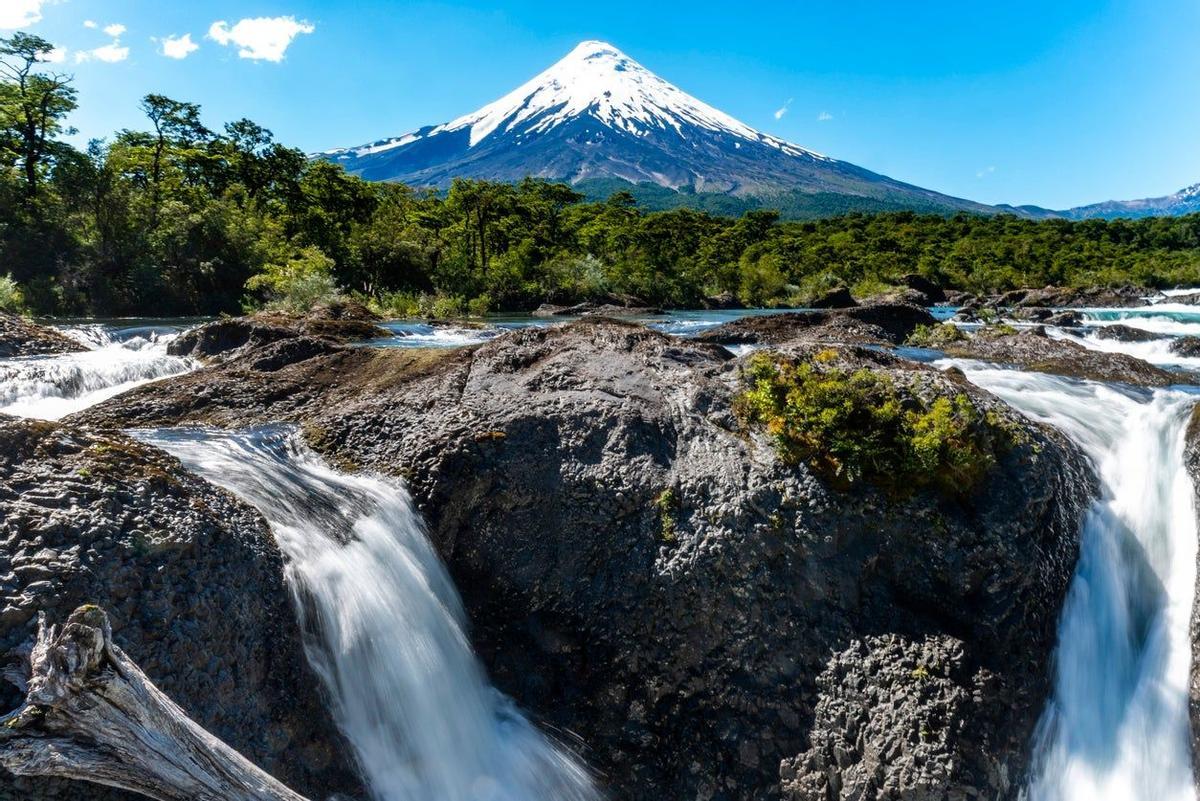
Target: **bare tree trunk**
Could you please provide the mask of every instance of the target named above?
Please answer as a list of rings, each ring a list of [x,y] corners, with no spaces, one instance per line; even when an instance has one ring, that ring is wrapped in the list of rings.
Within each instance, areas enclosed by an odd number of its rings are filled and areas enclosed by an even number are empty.
[[[22,707],[0,719],[0,765],[16,775],[70,778],[130,790],[160,801],[308,801],[264,772],[189,718],[184,711],[159,690],[123,651],[113,644],[107,614],[96,606],[84,606],[74,611],[61,631],[46,625],[44,614],[39,615],[39,632],[30,657],[29,674],[7,676],[27,693]]]

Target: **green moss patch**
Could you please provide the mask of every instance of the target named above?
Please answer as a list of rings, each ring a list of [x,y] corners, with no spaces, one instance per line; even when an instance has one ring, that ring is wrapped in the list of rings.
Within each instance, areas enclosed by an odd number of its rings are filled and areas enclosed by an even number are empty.
[[[807,464],[815,473],[843,490],[865,482],[902,496],[929,486],[954,495],[968,495],[991,470],[1000,454],[1014,446],[1016,433],[995,415],[984,413],[966,393],[952,392],[927,398],[914,391],[914,387],[887,374],[864,369],[850,370],[829,366],[829,359],[794,360],[762,352],[750,360],[743,376],[746,388],[735,401],[735,412],[744,427],[766,431],[784,462]]]

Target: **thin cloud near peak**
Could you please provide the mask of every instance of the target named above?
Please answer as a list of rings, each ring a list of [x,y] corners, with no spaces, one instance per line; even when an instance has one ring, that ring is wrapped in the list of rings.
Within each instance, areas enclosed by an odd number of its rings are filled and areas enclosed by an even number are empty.
[[[307,21],[298,20],[293,16],[244,18],[231,26],[227,21],[221,20],[213,23],[208,30],[208,38],[223,46],[236,46],[239,58],[254,60],[263,60],[277,63],[282,61],[288,48],[299,35],[313,33],[316,27]]]
[[[817,121],[820,122],[830,121],[834,119],[834,115],[827,111],[821,111],[817,116]]]
[[[781,107],[774,112],[774,118],[778,120],[782,119],[788,112],[792,103],[794,102],[794,98],[789,98]]]

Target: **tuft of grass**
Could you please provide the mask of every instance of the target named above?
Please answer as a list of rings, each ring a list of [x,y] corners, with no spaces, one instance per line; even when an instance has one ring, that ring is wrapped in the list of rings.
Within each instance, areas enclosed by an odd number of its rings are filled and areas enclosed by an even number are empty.
[[[661,493],[655,501],[655,506],[658,512],[660,528],[659,532],[660,538],[664,543],[672,544],[676,542],[678,538],[676,528],[675,515],[679,505],[678,499],[673,489],[668,488]]]
[[[960,392],[925,400],[886,374],[863,369],[849,371],[815,362],[797,361],[762,352],[750,360],[742,376],[747,388],[736,398],[735,413],[743,426],[767,432],[782,460],[792,464],[805,463],[817,474],[842,490],[867,482],[900,496],[929,486],[953,495],[968,495],[995,465],[998,455],[1015,445],[1012,431],[994,416],[982,413],[968,395]]]

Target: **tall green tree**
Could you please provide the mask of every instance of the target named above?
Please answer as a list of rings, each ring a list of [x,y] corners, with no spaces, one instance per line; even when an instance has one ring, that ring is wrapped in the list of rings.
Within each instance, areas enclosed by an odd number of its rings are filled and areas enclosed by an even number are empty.
[[[47,63],[55,46],[41,37],[19,32],[8,38],[0,38],[0,75],[4,80],[0,84],[0,128],[3,144],[9,160],[20,166],[24,181],[24,196],[27,204],[32,205],[37,201],[43,178],[59,146],[58,137],[75,131],[64,126],[64,118],[77,107],[77,96],[69,75],[39,72],[39,66]]]

